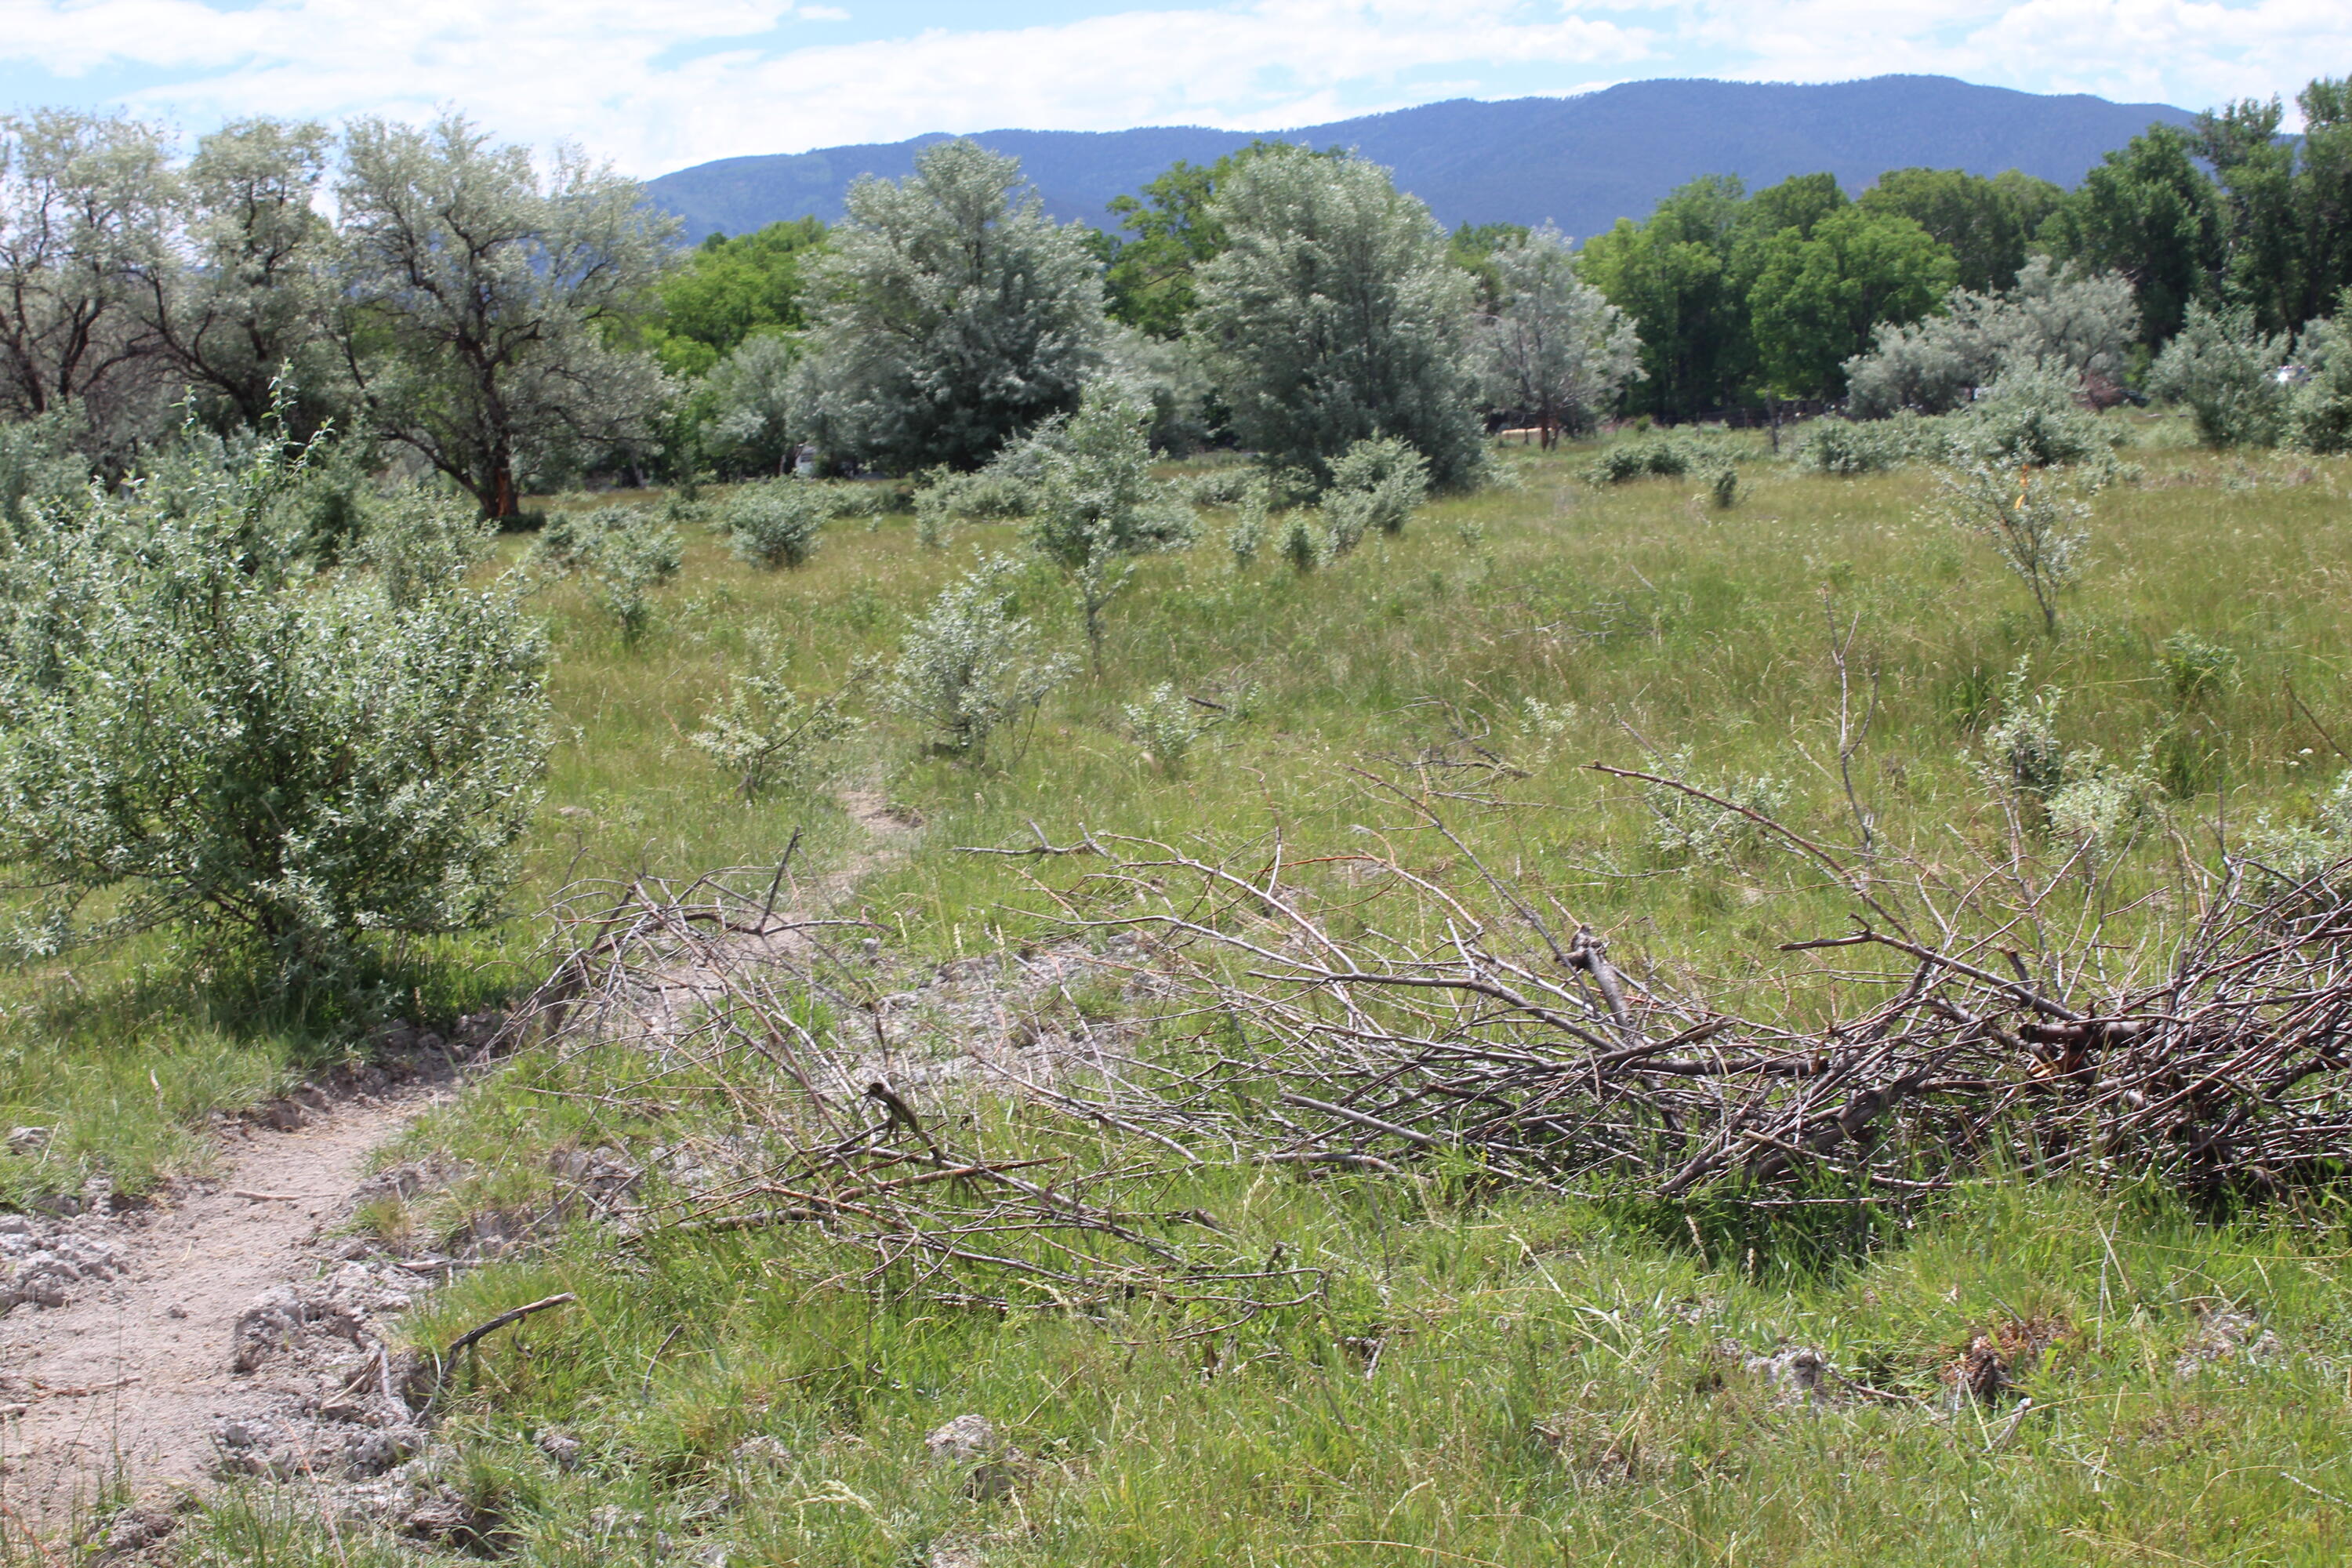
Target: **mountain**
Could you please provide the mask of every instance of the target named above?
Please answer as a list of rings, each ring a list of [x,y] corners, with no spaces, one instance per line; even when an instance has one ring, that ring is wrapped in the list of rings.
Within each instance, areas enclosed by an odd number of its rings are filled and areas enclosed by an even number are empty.
[[[2043,96],[1929,76],[1889,76],[1825,86],[1666,79],[1630,83],[1572,98],[1454,100],[1274,133],[1314,147],[1347,146],[1386,166],[1445,224],[1551,221],[1576,237],[1602,231],[1621,216],[1643,217],[1672,187],[1705,174],[1736,174],[1755,188],[1794,174],[1827,170],[1857,192],[1885,170],[1908,166],[1960,167],[1987,176],[2011,168],[2067,184],[2156,120],[2187,125],[2190,114],[2162,104],[2119,104],[2087,95]],[[899,142],[719,160],[648,181],[649,200],[683,218],[689,241],[805,215],[837,220],[849,183],[859,175],[904,176],[921,150],[948,137],[935,133]],[[1017,156],[1055,216],[1108,226],[1108,202],[1139,188],[1180,158],[1203,163],[1254,139],[1250,133],[1179,127],[1099,132],[998,131],[976,133],[982,145]]]

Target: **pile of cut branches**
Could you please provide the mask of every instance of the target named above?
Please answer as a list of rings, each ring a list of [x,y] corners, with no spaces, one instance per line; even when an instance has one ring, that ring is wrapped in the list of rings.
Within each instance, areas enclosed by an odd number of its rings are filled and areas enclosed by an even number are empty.
[[[2189,913],[2163,944],[2109,974],[2100,910],[2055,933],[2048,911],[2071,867],[2036,878],[2021,856],[1957,876],[1888,854],[1853,863],[1755,811],[1668,777],[1620,773],[1741,816],[1852,894],[1852,930],[1782,947],[1853,965],[1807,973],[1822,1005],[1811,1023],[1760,1016],[1620,969],[1601,938],[1553,903],[1492,874],[1421,794],[1387,791],[1410,819],[1377,829],[1383,844],[1424,839],[1468,877],[1442,879],[1391,853],[1297,858],[1276,838],[1211,858],[1151,841],[1099,835],[1025,853],[1083,856],[1084,874],[1048,889],[1073,927],[1150,932],[1156,965],[1180,983],[1188,1047],[1158,1061],[1160,1116],[1264,1160],[1385,1171],[1412,1164],[1554,1187],[1604,1185],[1672,1200],[1727,1194],[1767,1206],[1895,1202],[1992,1168],[2160,1179],[2192,1192],[2266,1191],[2331,1178],[2352,1162],[2352,910],[2324,877],[2292,885],[2236,862],[2168,891]],[[1131,1084],[1099,1104],[1104,1116],[1139,1117]],[[1307,891],[1307,866],[1345,883],[1344,899]]]

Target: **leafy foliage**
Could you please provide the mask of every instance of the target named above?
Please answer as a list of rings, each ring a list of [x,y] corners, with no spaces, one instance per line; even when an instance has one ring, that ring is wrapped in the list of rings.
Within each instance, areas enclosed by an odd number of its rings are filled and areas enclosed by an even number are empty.
[[[801,429],[834,459],[905,472],[941,462],[956,469],[976,469],[1006,443],[1053,416],[1075,410],[1083,384],[1100,363],[1108,331],[1096,262],[1075,228],[1053,224],[1036,194],[1020,185],[1018,162],[959,140],[926,150],[903,183],[863,178],[849,192],[847,216],[813,280],[819,309],[802,384]]]
[[[767,569],[803,566],[814,553],[830,510],[829,499],[818,486],[806,480],[782,479],[740,487],[726,501],[721,522],[738,558]]]
[[[1990,541],[2011,571],[2029,588],[2052,636],[2057,632],[2059,595],[2081,572],[2089,538],[2089,508],[2063,479],[2025,468],[2013,471],[1974,461],[1938,473],[1940,495],[1930,510],[1948,523]]]
[[[1640,342],[1632,321],[1591,285],[1578,279],[1569,242],[1557,229],[1547,226],[1496,246],[1486,258],[1493,276],[1493,307],[1483,315],[1475,342],[1486,405],[1535,421],[1548,447],[1563,432],[1577,436],[1590,432],[1616,401],[1622,386],[1641,375]]]
[[[1296,466],[1328,478],[1329,462],[1356,440],[1387,435],[1409,442],[1427,458],[1433,482],[1445,489],[1475,481],[1485,463],[1471,382],[1462,364],[1470,299],[1470,280],[1448,259],[1444,237],[1420,203],[1397,192],[1384,171],[1360,159],[1319,156],[1296,148],[1270,148],[1243,163],[1219,189],[1208,210],[1230,237],[1229,247],[1200,269],[1192,336],[1228,405],[1239,441],[1275,466]]]
[[[524,616],[515,584],[469,591],[461,579],[478,535],[464,520],[414,497],[399,504],[370,552],[374,568],[315,579],[291,532],[268,527],[270,503],[300,468],[281,446],[264,442],[250,466],[165,498],[147,488],[37,516],[5,564],[0,699],[0,849],[46,892],[37,921],[16,933],[18,946],[50,952],[97,936],[172,926],[242,944],[286,986],[349,979],[369,937],[458,931],[493,917],[515,868],[511,852],[531,813],[546,742],[540,635]],[[102,895],[102,914],[83,920],[84,905]]]
[[[886,697],[891,709],[926,729],[940,750],[974,763],[983,761],[989,743],[1000,730],[1032,711],[1072,673],[1067,658],[1044,652],[1034,623],[1014,612],[1013,563],[999,556],[951,583],[906,634]]]
[[[683,544],[675,528],[643,508],[610,507],[556,515],[543,527],[527,559],[534,567],[554,575],[581,575],[587,581],[592,598],[614,619],[626,643],[635,644],[650,627],[655,611],[654,591],[674,580],[683,564]]]
[[[754,668],[733,675],[725,704],[704,715],[702,727],[689,737],[691,742],[735,777],[737,795],[747,801],[760,800],[781,787],[803,785],[812,774],[826,748],[858,730],[859,721],[843,712],[839,695],[804,699],[788,681]],[[753,657],[764,663],[776,658],[772,640],[754,639]]]
[[[2212,447],[2275,445],[2284,426],[2288,395],[2275,374],[2285,360],[2287,341],[2283,334],[2264,334],[2256,329],[2251,310],[2242,307],[2215,310],[2200,302],[2190,304],[2184,326],[2151,367],[2150,388],[2157,395],[2187,405],[2193,412],[2200,438]]]
[[[1035,512],[1027,535],[1034,548],[1063,571],[1076,587],[1089,643],[1099,659],[1105,609],[1132,574],[1134,556],[1189,543],[1198,531],[1192,508],[1151,479],[1143,413],[1107,393],[1093,393],[1068,426],[1048,432],[1036,441]]]

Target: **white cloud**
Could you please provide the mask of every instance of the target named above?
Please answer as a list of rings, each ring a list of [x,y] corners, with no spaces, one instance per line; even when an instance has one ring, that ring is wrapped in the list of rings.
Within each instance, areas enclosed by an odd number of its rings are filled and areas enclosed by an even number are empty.
[[[2352,8],[2339,0],[1689,0],[1677,5],[1580,0],[1202,0],[1185,10],[1118,10],[1050,25],[943,29],[835,43],[845,19],[873,32],[872,10],[766,0],[270,0],[228,12],[192,0],[0,0],[0,58],[72,79],[93,95],[127,67],[168,79],[131,102],[200,125],[234,114],[425,116],[444,106],[466,110],[501,134],[540,143],[572,139],[642,174],[709,158],[989,128],[1105,129],[1151,123],[1208,123],[1248,130],[1299,125],[1465,92],[1485,97],[1567,90],[1654,74],[1836,80],[1890,70],[1935,71],[2021,87],[2201,104],[2296,87],[2312,69],[2352,60]]]

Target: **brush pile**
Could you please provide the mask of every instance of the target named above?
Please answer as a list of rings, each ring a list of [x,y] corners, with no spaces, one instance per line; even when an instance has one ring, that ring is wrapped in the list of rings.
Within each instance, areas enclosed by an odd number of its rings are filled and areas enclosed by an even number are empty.
[[[2268,1193],[2338,1175],[2352,1160],[2352,909],[2324,877],[2294,883],[2233,862],[2223,878],[2175,889],[2187,914],[2157,951],[2114,954],[2096,910],[2054,937],[2053,880],[2030,881],[2018,862],[1958,883],[1885,856],[1863,871],[1755,812],[1667,778],[1632,775],[1746,816],[1852,892],[1853,929],[1782,951],[1836,955],[1763,1017],[1625,973],[1597,934],[1488,871],[1422,798],[1403,795],[1420,820],[1380,830],[1391,844],[1421,834],[1472,875],[1459,887],[1384,853],[1294,859],[1274,840],[1216,860],[1107,835],[1034,853],[1088,857],[1087,872],[1054,893],[1074,927],[1150,931],[1155,963],[1184,994],[1173,1018],[1190,1043],[1159,1058],[1147,1108],[1130,1082],[1097,1102],[1101,1115],[1178,1125],[1261,1160],[1387,1171],[1413,1164],[1558,1188],[1597,1184],[1674,1201],[1725,1194],[1766,1206],[1898,1202],[1990,1168],[2158,1179],[2194,1193]]]

